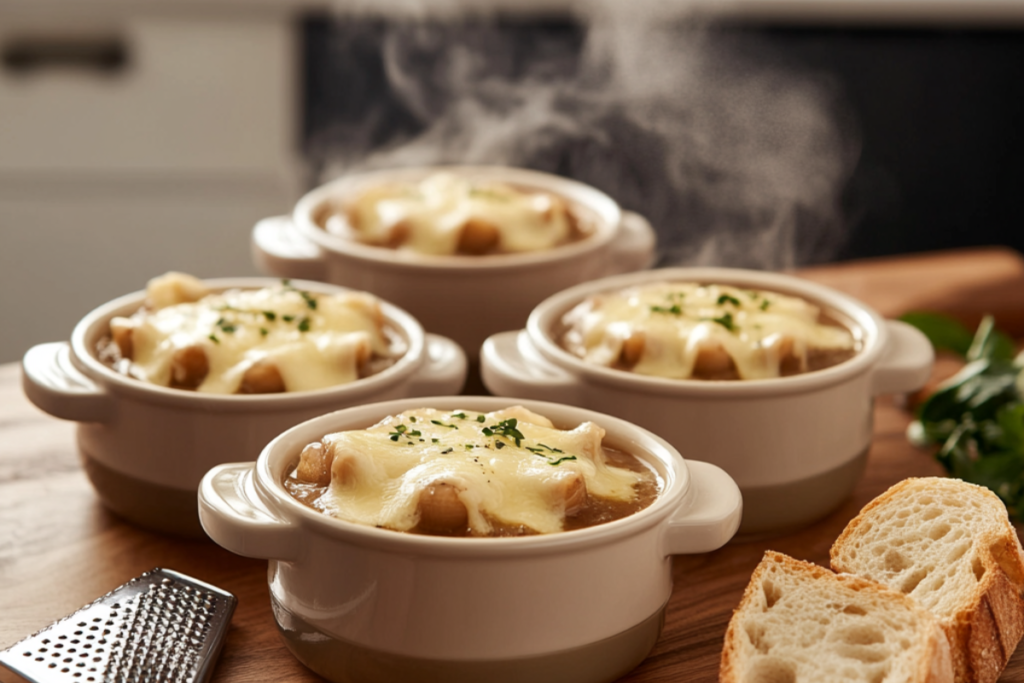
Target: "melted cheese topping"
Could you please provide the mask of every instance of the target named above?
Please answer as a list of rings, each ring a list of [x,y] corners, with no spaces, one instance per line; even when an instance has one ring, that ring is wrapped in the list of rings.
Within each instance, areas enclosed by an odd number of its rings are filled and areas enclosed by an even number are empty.
[[[597,295],[579,305],[562,317],[567,330],[562,339],[563,347],[588,362],[603,366],[628,367],[637,374],[682,379],[700,374],[703,365],[713,372],[733,372],[741,379],[779,378],[785,361],[795,359],[801,372],[809,370],[807,359],[814,352],[836,352],[835,357],[844,359],[856,351],[856,341],[848,329],[820,322],[820,308],[803,299],[772,292],[747,290],[723,285],[667,282],[644,285],[613,293]]]
[[[282,283],[281,287],[208,294],[200,280],[174,273],[152,280],[147,290],[147,305],[130,318],[115,318],[111,323],[112,334],[127,330],[131,333],[132,361],[127,371],[136,378],[162,386],[170,386],[175,353],[191,347],[201,349],[207,360],[209,370],[196,391],[219,394],[237,394],[247,371],[258,363],[272,363],[277,369],[287,391],[314,390],[351,382],[359,378],[359,367],[369,356],[386,357],[395,354],[383,332],[383,315],[376,297],[357,292],[326,295],[306,292]]]
[[[590,495],[616,500],[632,500],[643,474],[607,464],[602,447],[603,429],[590,421],[568,431],[555,428],[549,420],[519,406],[486,414],[468,411],[444,412],[432,409],[418,409],[391,416],[369,429],[330,434],[322,440],[331,463],[331,485],[316,506],[339,519],[406,532],[416,526],[420,519],[419,502],[422,490],[432,484],[444,483],[454,486],[467,511],[469,528],[477,535],[486,535],[492,530],[491,519],[510,525],[522,525],[541,533],[561,532],[566,514],[566,492],[570,481],[582,477]],[[517,440],[507,428],[511,424],[523,436]]]
[[[573,220],[564,201],[551,193],[525,191],[500,183],[474,183],[463,177],[449,173],[436,173],[416,184],[394,184],[375,187],[361,194],[348,208],[348,223],[335,216],[328,220],[327,228],[370,244],[388,246],[424,254],[453,254],[465,250],[463,241],[465,230],[482,225],[497,241],[478,251],[511,253],[543,250],[571,240],[573,235]]]

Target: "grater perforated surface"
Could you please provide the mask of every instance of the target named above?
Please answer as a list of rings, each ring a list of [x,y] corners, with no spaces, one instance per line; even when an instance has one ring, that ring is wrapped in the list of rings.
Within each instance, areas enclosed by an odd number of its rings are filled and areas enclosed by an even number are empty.
[[[237,600],[232,594],[177,572],[158,568],[137,577],[81,609],[0,653],[0,681],[40,683],[200,683],[208,680],[220,651]]]

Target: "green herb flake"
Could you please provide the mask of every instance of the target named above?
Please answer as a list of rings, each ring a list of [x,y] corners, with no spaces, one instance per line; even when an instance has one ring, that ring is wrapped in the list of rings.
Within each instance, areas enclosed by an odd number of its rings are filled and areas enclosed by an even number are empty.
[[[466,419],[467,415],[463,412],[458,412],[460,413],[455,413],[451,415],[452,418],[465,419]]]
[[[740,307],[740,301],[734,297],[728,294],[723,294],[718,297],[717,301],[717,305],[721,306],[727,303],[732,304],[733,306]]]
[[[282,320],[286,322],[290,322],[294,321],[296,316],[292,315],[282,315]]]
[[[512,439],[517,447],[521,447],[521,441],[526,438],[517,428],[518,422],[516,418],[510,418],[484,428],[481,432],[486,436],[501,436]]]
[[[771,302],[767,299],[763,299],[759,307],[761,311],[766,311],[769,307]]]
[[[308,332],[310,329],[310,320],[308,316],[304,316],[298,324],[298,330],[301,332]]]
[[[441,454],[447,454],[452,453],[454,449],[451,447],[441,451]]]
[[[500,441],[499,441],[495,443],[495,447],[499,450],[505,447],[505,443]]]
[[[261,311],[262,315],[264,316],[266,320],[272,322],[276,320],[276,316],[277,314],[273,311],[267,310],[263,310],[265,311]]]
[[[682,307],[678,304],[673,304],[672,306],[668,307],[654,305],[650,306],[650,311],[656,313],[663,313],[677,315],[682,315]]]
[[[267,328],[261,327],[260,328],[260,332],[261,336],[266,336],[269,334],[269,330]]]
[[[732,314],[728,312],[719,317],[709,319],[710,321],[721,325],[731,332],[735,332],[737,328],[734,323]]]
[[[217,344],[220,344],[220,341],[215,334],[211,334],[207,336],[210,340]]]
[[[459,428],[455,425],[451,424],[446,424],[438,420],[431,420],[431,423],[436,425],[453,429],[457,429]]]
[[[486,419],[485,415],[481,414],[476,417],[476,421],[479,423],[484,423]]]

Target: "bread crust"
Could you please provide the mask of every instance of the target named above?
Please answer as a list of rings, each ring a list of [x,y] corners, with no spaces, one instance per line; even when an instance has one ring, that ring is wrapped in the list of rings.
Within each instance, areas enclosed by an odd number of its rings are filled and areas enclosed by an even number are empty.
[[[741,630],[741,618],[744,613],[757,608],[759,594],[762,590],[762,578],[775,565],[779,565],[790,574],[804,574],[808,581],[831,581],[836,582],[853,591],[871,591],[897,606],[916,613],[924,624],[923,647],[924,654],[915,663],[913,674],[905,683],[952,683],[953,673],[949,644],[935,617],[912,600],[902,594],[876,582],[849,574],[838,574],[812,563],[800,561],[781,553],[769,550],[755,569],[738,606],[735,610],[726,631],[720,663],[719,683],[756,683],[756,679],[743,676],[749,668],[744,657]]]
[[[1005,514],[999,519],[992,521],[998,532],[971,533],[972,547],[984,572],[968,605],[952,614],[936,614],[951,646],[956,683],[995,683],[1024,634],[1024,599],[1020,596],[1024,585],[1024,551],[1014,528]],[[898,504],[901,497],[924,488],[955,488],[958,495],[984,498],[989,505],[994,501],[1005,510],[1001,501],[987,488],[952,479],[940,478],[912,478],[900,482],[866,505],[844,530],[831,548],[831,566],[836,572],[865,573],[848,559],[849,549],[864,531],[865,526],[875,523],[875,516],[881,510]]]

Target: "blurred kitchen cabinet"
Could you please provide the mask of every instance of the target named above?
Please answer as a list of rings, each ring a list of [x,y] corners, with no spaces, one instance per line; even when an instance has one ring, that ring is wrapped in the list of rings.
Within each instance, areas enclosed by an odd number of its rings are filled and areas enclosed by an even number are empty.
[[[0,363],[17,359],[35,342],[66,339],[76,321],[92,308],[116,296],[143,288],[148,278],[173,268],[206,277],[255,274],[249,254],[249,231],[260,217],[287,212],[300,190],[297,33],[291,14],[256,5],[99,3],[85,13],[80,5],[41,1],[30,4],[0,2],[0,314]]]

